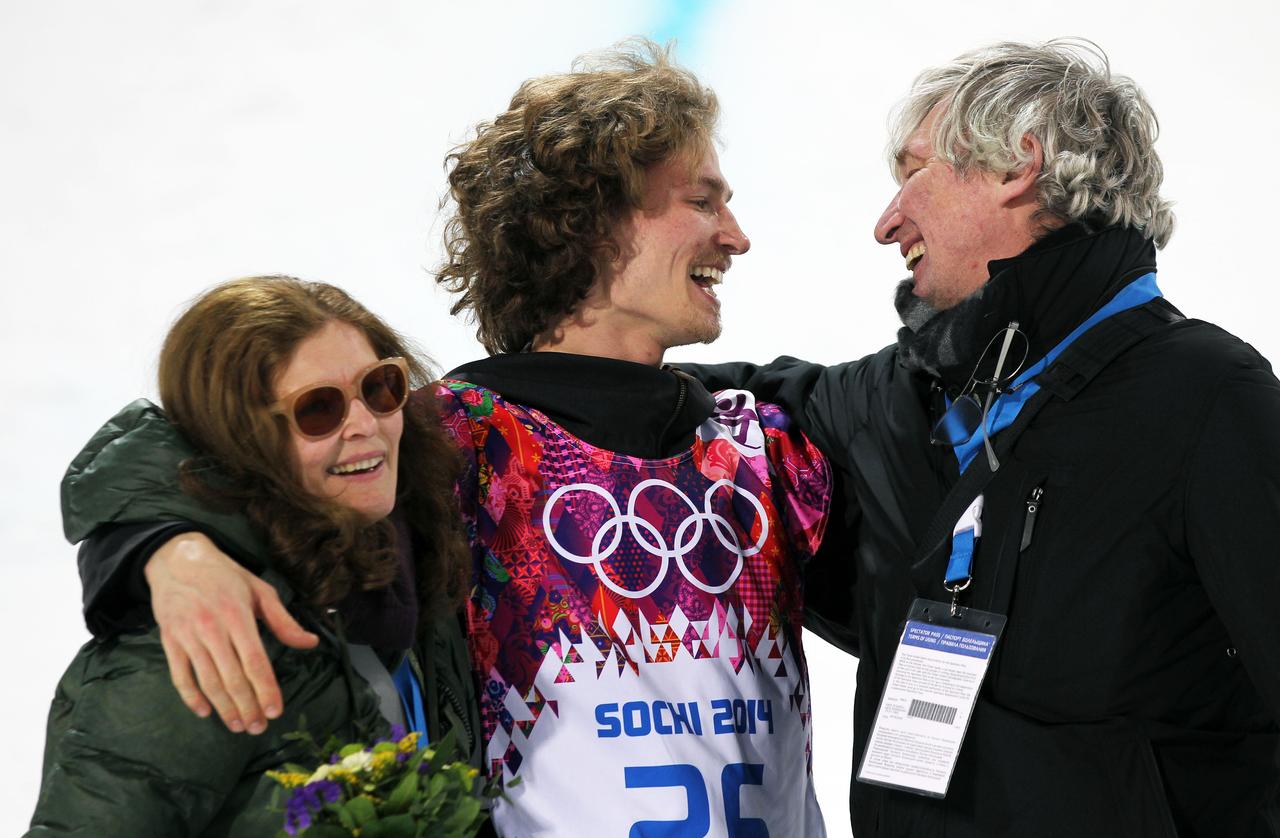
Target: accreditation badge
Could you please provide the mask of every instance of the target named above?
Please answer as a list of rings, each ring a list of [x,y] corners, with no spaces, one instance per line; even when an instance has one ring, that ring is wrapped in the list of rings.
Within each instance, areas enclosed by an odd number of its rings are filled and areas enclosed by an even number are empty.
[[[979,691],[1006,620],[1006,616],[918,598],[912,605],[888,676],[871,733],[856,776],[859,781],[938,798],[945,797]]]

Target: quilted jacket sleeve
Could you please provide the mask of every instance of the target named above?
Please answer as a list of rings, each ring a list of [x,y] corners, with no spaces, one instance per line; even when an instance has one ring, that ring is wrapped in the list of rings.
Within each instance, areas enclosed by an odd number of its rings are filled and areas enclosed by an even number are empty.
[[[331,644],[307,653],[286,650],[266,637],[265,641],[285,697],[285,715],[259,737],[230,733],[216,717],[201,719],[189,712],[172,688],[157,629],[90,643],[77,655],[59,683],[49,716],[42,786],[28,836],[176,836],[199,835],[274,836],[284,817],[268,805],[276,784],[262,773],[290,762],[316,762],[305,746],[286,735],[305,728],[321,743],[330,733],[345,741],[365,740],[387,732],[372,694],[347,679]]]
[[[188,712],[169,683],[162,649],[154,633],[131,636],[122,643],[91,643],[76,657],[58,687],[50,714],[43,785],[29,835],[126,835],[197,835],[211,822],[238,781],[255,745],[249,736],[232,736],[215,718],[201,719]]]

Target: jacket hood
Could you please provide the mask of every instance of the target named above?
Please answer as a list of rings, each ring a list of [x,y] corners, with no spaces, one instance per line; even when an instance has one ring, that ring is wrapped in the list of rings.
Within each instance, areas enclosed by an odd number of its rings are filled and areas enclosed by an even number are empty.
[[[636,457],[652,459],[674,455],[691,444],[694,431],[714,413],[715,399],[699,381],[669,367],[656,367],[595,356],[550,352],[495,355],[463,365],[449,372],[445,378],[464,381],[490,389],[511,402],[540,411],[574,435],[596,447]]]
[[[140,399],[125,407],[99,430],[72,463],[62,481],[64,535],[75,544],[103,524],[150,524],[179,521],[210,536],[239,562],[262,575],[288,603],[295,595],[285,576],[271,567],[269,546],[239,510],[220,512],[185,493],[178,482],[180,464],[198,453],[153,403]],[[415,577],[413,534],[402,514],[393,514],[391,520],[396,530],[397,574],[387,586],[370,590],[353,589],[336,607],[347,626],[347,640],[367,644],[382,650],[403,650],[412,647],[419,616]]]
[[[195,449],[174,429],[158,406],[142,398],[124,407],[94,435],[69,466],[60,485],[64,533],[69,542],[78,543],[102,524],[172,521],[191,522],[218,533],[243,560],[254,559],[262,561],[267,552],[265,544],[240,513],[215,511],[183,492],[177,483],[180,463],[196,454]]]

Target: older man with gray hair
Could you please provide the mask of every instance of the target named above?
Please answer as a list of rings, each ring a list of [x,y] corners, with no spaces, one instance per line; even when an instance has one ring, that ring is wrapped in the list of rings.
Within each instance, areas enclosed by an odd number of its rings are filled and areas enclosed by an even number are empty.
[[[1173,232],[1171,205],[1161,197],[1156,118],[1143,92],[1090,43],[1057,40],[1043,45],[997,43],[920,74],[897,117],[889,151],[898,188],[875,227],[877,241],[898,246],[912,275],[900,284],[896,302],[904,323],[895,345],[859,361],[827,368],[784,358],[764,367],[740,365],[696,369],[712,387],[733,382],[786,405],[842,474],[853,557],[815,562],[808,589],[814,627],[859,656],[851,817],[857,836],[1037,836],[1280,836],[1280,571],[1280,384],[1256,350],[1211,324],[1187,318],[1165,300],[1155,282],[1156,252]]]

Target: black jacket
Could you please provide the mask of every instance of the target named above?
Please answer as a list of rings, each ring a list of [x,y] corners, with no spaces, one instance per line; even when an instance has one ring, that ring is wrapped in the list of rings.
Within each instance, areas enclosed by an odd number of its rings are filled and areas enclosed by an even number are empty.
[[[1071,398],[1052,397],[1017,438],[985,490],[984,529],[966,605],[1007,614],[1009,622],[986,679],[947,796],[937,800],[855,782],[850,795],[855,835],[967,838],[1081,836],[1280,836],[1280,606],[1280,384],[1255,350],[1210,324],[1186,319],[1166,325],[1110,361]],[[1093,234],[1071,229],[1044,240],[1016,259],[993,262],[976,334],[955,365],[937,377],[904,369],[895,346],[855,362],[825,368],[784,357],[766,366],[686,367],[710,386],[743,386],[787,408],[842,475],[853,556],[809,565],[828,577],[808,588],[817,630],[860,656],[855,710],[855,774],[909,604],[917,596],[949,600],[941,585],[950,539],[930,550],[918,543],[960,472],[952,449],[928,444],[944,390],[960,387],[990,336],[1012,319],[1020,320],[1035,360],[1134,278],[1154,268],[1154,248],[1131,230],[1112,229]],[[1037,489],[1043,494],[1029,529],[1028,501]]]

